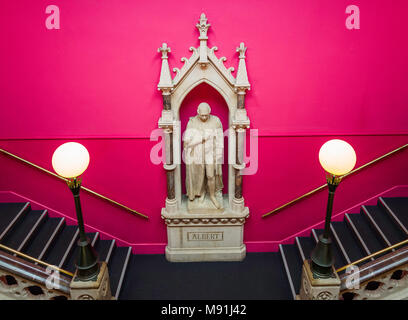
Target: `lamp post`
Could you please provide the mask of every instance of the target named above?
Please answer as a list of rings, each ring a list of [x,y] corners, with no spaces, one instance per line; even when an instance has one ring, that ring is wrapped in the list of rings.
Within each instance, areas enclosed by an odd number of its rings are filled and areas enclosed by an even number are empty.
[[[334,139],[324,143],[319,152],[319,159],[320,163],[326,172],[326,178],[329,191],[326,214],[324,233],[320,236],[317,244],[311,254],[311,270],[315,278],[330,278],[333,274],[333,267],[334,259],[331,244],[330,227],[333,204],[335,190],[340,182],[342,177],[354,168],[356,161],[356,155],[352,146],[343,140]]]
[[[63,144],[56,149],[52,158],[52,165],[57,174],[68,179],[67,183],[74,196],[75,205],[79,231],[79,238],[78,243],[79,251],[76,263],[78,280],[87,281],[96,278],[99,271],[99,266],[97,254],[90,242],[85,233],[81,205],[79,196],[81,184],[81,178],[78,178],[87,168],[89,164],[89,154],[86,148],[81,144],[74,142],[69,142]]]

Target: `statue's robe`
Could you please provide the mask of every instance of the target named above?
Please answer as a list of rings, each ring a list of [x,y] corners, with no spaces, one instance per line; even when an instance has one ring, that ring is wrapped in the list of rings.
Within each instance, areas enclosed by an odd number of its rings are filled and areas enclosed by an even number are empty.
[[[223,190],[222,172],[223,154],[223,131],[221,121],[217,116],[209,115],[208,120],[204,122],[200,120],[199,115],[190,118],[183,138],[185,151],[186,175],[186,189],[188,198],[193,201],[196,196],[201,196],[205,193],[207,185],[207,175],[205,170],[211,170],[210,175],[215,177],[215,189],[216,193]],[[210,138],[203,143],[203,138]]]

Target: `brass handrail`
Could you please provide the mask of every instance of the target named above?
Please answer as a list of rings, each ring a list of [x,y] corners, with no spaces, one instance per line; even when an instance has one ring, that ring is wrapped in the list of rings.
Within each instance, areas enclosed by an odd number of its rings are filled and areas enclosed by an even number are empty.
[[[11,153],[5,150],[0,148],[0,152],[1,152],[11,157],[42,171],[43,172],[66,182],[69,180],[56,174],[31,162]],[[130,208],[124,205],[104,196],[90,189],[83,186],[80,188],[96,196],[105,200],[126,210],[132,213],[140,216],[144,218],[149,219],[149,217]]]
[[[72,277],[74,276],[74,274],[70,272],[60,268],[54,265],[49,264],[43,261],[37,259],[21,252],[17,251],[2,244],[0,244],[0,248],[11,252],[22,257],[30,260],[42,265],[53,268],[53,269],[63,273]]]
[[[353,265],[358,264],[378,255],[388,251],[405,244],[408,244],[408,239],[405,240],[393,245],[378,251],[372,254],[362,258],[358,260],[340,268],[336,270],[337,273],[342,271]]]
[[[319,191],[328,186],[325,184],[317,188],[310,191],[299,197],[295,199],[290,201],[283,205],[261,216],[264,218],[272,214],[276,214],[277,212],[290,205]],[[389,152],[363,165],[351,171],[343,176],[342,179],[367,167],[399,151],[404,149],[404,148],[408,147],[408,144],[406,144]]]

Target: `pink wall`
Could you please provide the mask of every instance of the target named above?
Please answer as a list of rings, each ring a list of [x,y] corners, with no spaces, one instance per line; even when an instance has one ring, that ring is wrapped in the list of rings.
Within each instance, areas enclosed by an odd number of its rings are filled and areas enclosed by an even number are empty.
[[[83,143],[91,153],[91,164],[84,176],[84,185],[148,215],[149,222],[84,193],[82,199],[87,224],[134,245],[137,252],[162,252],[166,241],[165,226],[159,215],[166,193],[165,175],[161,166],[152,164],[149,157],[150,150],[155,143],[148,140],[152,129],[156,129],[162,106],[161,96],[157,89],[161,63],[157,48],[166,41],[172,49],[169,61],[171,67],[181,67],[180,57],[190,56],[189,46],[198,46],[198,33],[195,26],[201,12],[206,12],[210,25],[209,46],[218,46],[217,57],[227,56],[226,66],[237,66],[236,46],[243,40],[247,48],[247,69],[252,88],[247,97],[246,104],[252,128],[260,130],[258,174],[244,178],[244,196],[252,214],[245,228],[245,240],[250,251],[271,250],[272,244],[323,220],[327,193],[322,192],[268,219],[261,219],[262,214],[324,183],[324,175],[317,159],[318,149],[328,138],[343,138],[355,147],[359,166],[407,142],[408,124],[407,64],[408,46],[405,40],[408,24],[403,14],[408,8],[408,4],[401,0],[385,5],[383,1],[285,1],[190,1],[53,1],[9,1],[0,2],[0,39],[6,49],[0,51],[0,146],[50,170],[52,153],[60,143],[73,140]],[[68,216],[75,217],[72,196],[63,183],[0,154],[0,190],[10,190],[42,203]],[[396,185],[407,184],[407,150],[344,181],[337,192],[334,210],[339,212]],[[224,101],[210,88],[203,85],[192,92],[183,103],[181,116],[183,125],[202,99],[208,102],[227,128],[227,112]],[[50,4],[58,5],[61,11],[61,30],[45,29],[45,7]],[[345,8],[350,4],[358,4],[361,15],[361,30],[347,30]]]
[[[160,210],[164,203],[166,188],[164,171],[161,166],[153,165],[150,161],[148,151],[155,142],[144,139],[75,139],[87,147],[91,155],[90,166],[83,176],[84,185],[149,216],[149,220],[134,216],[127,212],[82,191],[82,201],[86,224],[135,246],[135,252],[146,253],[164,252],[164,245],[166,241],[165,227],[160,215]],[[244,196],[251,213],[245,229],[245,241],[250,251],[274,250],[276,243],[323,220],[325,212],[327,193],[323,191],[266,219],[261,219],[262,215],[290,200],[324,184],[324,174],[318,162],[317,154],[321,145],[333,136],[324,136],[300,137],[260,137],[259,142],[260,156],[257,175],[244,177]],[[0,154],[0,165],[1,171],[0,190],[10,190],[34,200],[75,219],[75,211],[72,196],[65,183]],[[396,185],[408,184],[408,150],[405,150],[344,180],[337,190],[334,206],[334,215],[348,208]],[[67,140],[0,140],[0,146],[5,149],[48,169],[52,170],[50,159],[55,148]],[[407,136],[335,136],[345,139],[355,147],[358,156],[357,167],[407,142]],[[134,156],[140,153],[140,157]]]
[[[408,84],[407,67],[408,45],[405,40],[408,24],[405,14],[408,4],[405,0],[396,0],[389,4],[379,0],[345,1],[307,0],[277,1],[216,0],[200,1],[161,1],[89,0],[84,1],[2,0],[0,6],[0,40],[4,47],[1,53],[0,100],[2,104],[0,118],[6,117],[10,120],[3,124],[0,133],[1,138],[108,137],[148,137],[156,124],[161,108],[161,98],[156,89],[160,72],[160,56],[156,49],[165,41],[172,49],[169,62],[172,67],[181,67],[180,58],[192,54],[187,50],[191,45],[198,46],[198,31],[195,26],[201,12],[206,12],[210,25],[208,45],[218,47],[217,57],[227,56],[226,66],[238,67],[236,48],[242,40],[247,46],[247,66],[252,89],[248,95],[247,106],[252,123],[263,135],[304,134],[408,133],[408,120],[404,113],[408,99],[404,91]],[[61,13],[61,30],[47,30],[45,26],[45,7],[50,4],[58,5]],[[347,30],[345,8],[351,4],[358,4],[361,12],[361,30]],[[336,120],[329,121],[328,116],[334,116]]]

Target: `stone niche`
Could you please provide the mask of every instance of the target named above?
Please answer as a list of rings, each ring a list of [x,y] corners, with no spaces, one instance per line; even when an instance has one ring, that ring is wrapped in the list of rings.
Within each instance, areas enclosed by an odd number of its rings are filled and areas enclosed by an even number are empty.
[[[163,109],[158,124],[163,130],[165,147],[165,168],[167,179],[167,197],[161,215],[167,226],[168,244],[166,248],[166,257],[169,261],[178,262],[205,261],[239,261],[245,258],[246,248],[243,242],[244,224],[249,215],[249,209],[245,206],[242,191],[243,176],[241,171],[245,168],[244,157],[245,134],[250,124],[245,107],[245,92],[250,89],[246,70],[245,55],[246,48],[242,42],[238,47],[239,61],[236,77],[231,74],[234,68],[226,68],[224,64],[226,57],[216,58],[217,47],[208,48],[207,43],[207,31],[210,26],[205,15],[202,13],[196,26],[199,32],[200,47],[190,47],[191,55],[188,59],[183,57],[181,61],[185,63],[181,69],[173,68],[176,76],[171,76],[168,57],[171,50],[165,42],[158,50],[161,55],[162,62],[159,87],[163,97]],[[228,128],[221,128],[222,131],[228,129],[228,163],[217,163],[217,150],[223,150],[223,139],[218,140],[219,120],[216,114],[212,114],[206,103],[206,97],[202,97],[202,101],[195,117],[190,118],[186,131],[191,127],[195,133],[190,136],[181,132],[179,109],[184,99],[196,86],[206,83],[215,89],[224,99],[228,108]],[[189,175],[188,181],[181,181],[181,164],[183,152],[196,155],[203,154],[203,165],[186,165]],[[218,178],[221,171],[217,165],[228,166],[228,193],[223,193]],[[182,193],[182,183],[186,183],[187,195]],[[215,150],[213,155],[210,150]]]

